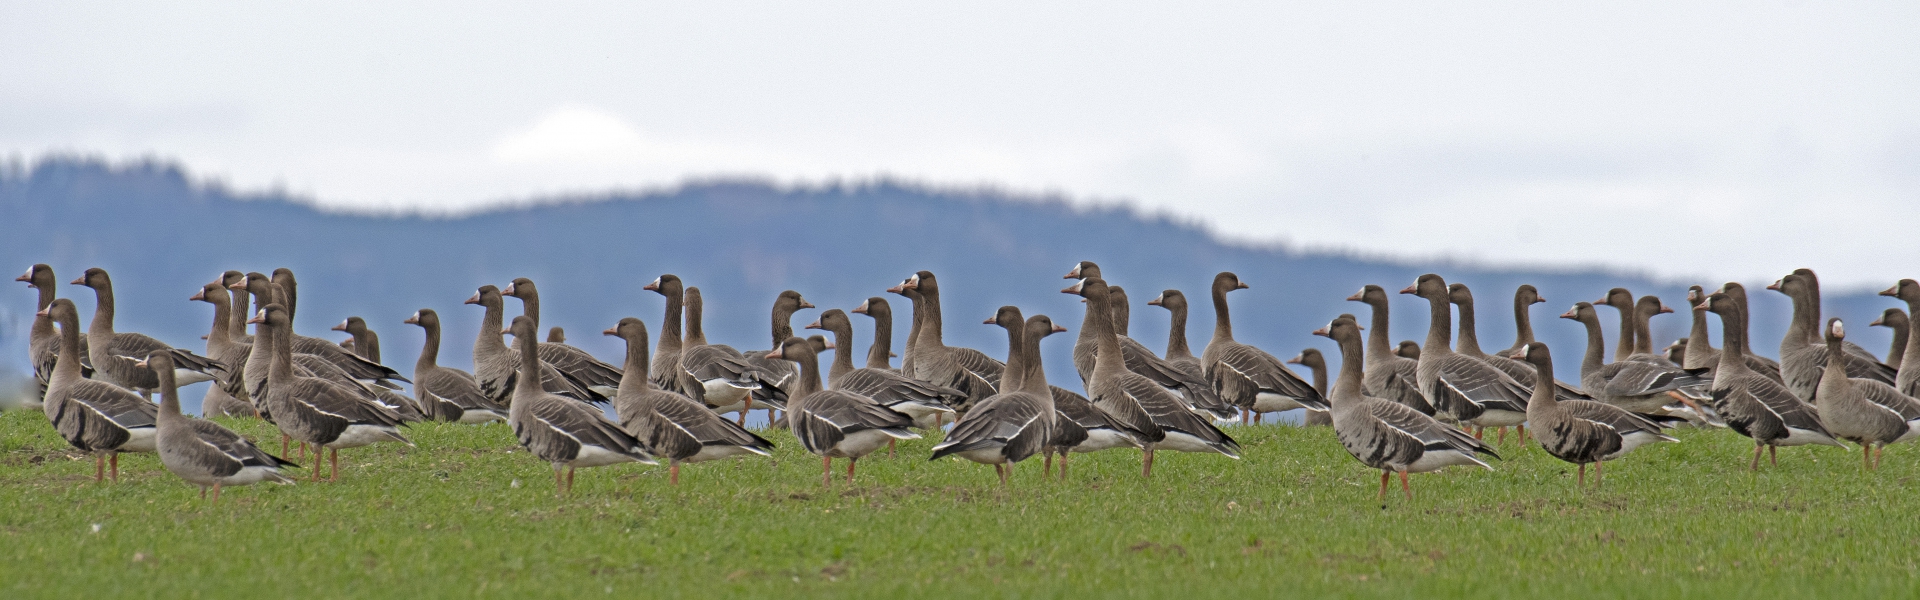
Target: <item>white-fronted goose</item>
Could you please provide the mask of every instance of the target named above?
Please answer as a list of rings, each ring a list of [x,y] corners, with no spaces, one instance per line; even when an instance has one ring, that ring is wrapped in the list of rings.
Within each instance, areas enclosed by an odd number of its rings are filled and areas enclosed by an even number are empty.
[[[408,381],[395,370],[363,358],[329,340],[300,335],[289,330],[293,353],[312,355],[331,363],[352,379],[391,389],[398,387],[387,380]],[[245,291],[252,295],[256,305],[255,316],[265,305],[292,301],[288,286],[294,282],[289,271],[278,269],[274,278],[257,273],[247,273],[245,280],[228,285],[230,289]],[[262,374],[245,375],[249,395],[259,396],[257,387],[264,384],[267,358],[251,358],[247,368],[252,368]],[[237,297],[233,303],[237,308],[242,302]]]
[[[1741,351],[1744,361],[1752,371],[1784,384],[1780,364],[1773,359],[1756,354],[1748,347],[1743,347]],[[1750,314],[1747,294],[1743,285],[1736,282],[1728,282],[1719,287],[1716,291],[1727,294],[1731,302],[1737,304],[1743,315]],[[1727,350],[1721,349],[1718,354],[1723,356]],[[1747,341],[1748,337],[1742,336],[1742,342]]]
[[[186,417],[181,410],[171,353],[159,350],[137,364],[153,369],[160,382],[161,403],[155,421],[155,446],[163,466],[178,477],[201,488],[201,495],[204,500],[210,488],[216,505],[223,487],[242,486],[264,481],[291,485],[294,481],[280,471],[284,468],[298,468],[298,465],[267,453],[236,433],[214,422]]]
[[[949,419],[954,412],[949,403],[963,402],[966,396],[963,392],[908,377],[890,370],[853,367],[852,328],[850,318],[840,309],[830,309],[805,328],[829,331],[835,337],[831,346],[836,352],[826,381],[833,389],[844,390],[869,397],[894,410],[912,417],[918,427],[937,428],[940,421]]]
[[[436,311],[429,308],[423,308],[402,322],[420,326],[425,334],[425,340],[413,374],[415,399],[424,415],[433,420],[473,424],[507,420],[508,410],[497,403],[482,390],[473,375],[462,370],[438,365],[437,358],[441,343],[441,324]]]
[[[545,342],[555,344],[564,344],[566,340],[564,328],[557,326],[549,328]]]
[[[1846,374],[1847,357],[1841,346],[1845,336],[1844,327],[1839,318],[1828,320],[1825,338],[1828,362],[1818,386],[1817,404],[1820,420],[1834,436],[1861,445],[1864,468],[1874,470],[1885,445],[1908,440],[1920,435],[1920,401],[1898,393],[1889,384],[1869,379],[1853,379]]]
[[[350,316],[341,323],[334,326],[331,330],[344,332],[352,336],[347,340],[341,342],[343,348],[347,348],[359,356],[375,363],[381,362],[380,353],[380,347],[377,333],[368,327],[364,319],[357,316]]]
[[[256,344],[264,344],[272,355],[265,404],[272,413],[275,424],[285,435],[315,447],[313,481],[319,480],[318,458],[323,450],[330,450],[331,480],[338,480],[338,451],[383,442],[395,442],[414,445],[397,429],[404,424],[402,416],[393,409],[370,398],[348,384],[324,378],[301,376],[294,372],[290,315],[274,303],[249,322],[264,325],[257,329]]]
[[[1090,452],[1120,446],[1141,447],[1129,436],[1119,433],[1101,411],[1085,398],[1048,383],[1041,357],[1040,342],[1050,335],[1065,332],[1067,328],[1054,324],[1047,315],[1034,315],[1026,319],[1023,342],[1026,356],[1031,358],[1021,372],[1008,372],[1002,383],[1002,388],[1047,396],[1053,408],[1052,429],[1042,453],[1045,463],[1043,474],[1051,478],[1053,471],[1053,457],[1058,454],[1060,461],[1060,476],[1063,481],[1067,477],[1068,454],[1075,452]],[[1073,405],[1063,409],[1062,401]]]
[[[1412,499],[1407,473],[1437,471],[1449,466],[1475,466],[1493,470],[1475,455],[1499,456],[1483,442],[1400,403],[1367,396],[1362,393],[1364,374],[1360,328],[1352,315],[1343,315],[1313,334],[1329,337],[1338,343],[1342,357],[1342,367],[1330,395],[1332,426],[1340,443],[1353,457],[1367,467],[1381,470],[1381,483],[1378,497],[1384,500],[1390,474],[1399,473],[1407,500]]]
[[[1114,311],[1109,315],[1087,314],[1084,319],[1104,317],[1111,319],[1113,328],[1120,341],[1125,365],[1129,370],[1147,377],[1162,386],[1179,393],[1188,407],[1212,419],[1232,419],[1238,410],[1219,395],[1205,376],[1204,366],[1195,360],[1189,363],[1203,368],[1189,370],[1156,356],[1148,347],[1127,336],[1130,309],[1123,287],[1108,285],[1109,299]],[[1083,321],[1081,333],[1074,346],[1074,364],[1084,383],[1091,374],[1097,344],[1092,340],[1091,328]],[[1102,278],[1098,265],[1090,261],[1082,261],[1064,277],[1069,279]]]
[[[1516,288],[1514,299],[1514,315],[1516,327],[1516,341],[1507,349],[1495,354],[1501,356],[1511,356],[1523,346],[1536,340],[1531,324],[1530,311],[1533,304],[1545,303],[1545,299],[1540,296],[1536,288],[1529,284],[1522,284]]]
[[[541,361],[583,383],[604,395],[613,393],[618,387],[621,377],[620,369],[597,359],[583,350],[563,343],[550,342],[538,344]],[[502,291],[503,296],[518,298],[523,304],[523,314],[535,322],[537,333],[540,322],[540,301],[537,287],[529,278],[515,278]]]
[[[1827,344],[1815,342],[1820,338],[1817,331],[1819,327],[1818,305],[1812,290],[1812,279],[1797,273],[1787,275],[1767,288],[1787,295],[1793,303],[1793,318],[1780,346],[1781,375],[1788,388],[1803,400],[1810,403],[1816,400],[1818,385],[1827,363]],[[1895,374],[1876,359],[1864,358],[1848,352],[1846,365],[1850,377],[1877,380],[1891,384],[1896,382]]]
[[[515,317],[510,330],[515,337],[519,376],[514,378],[508,421],[521,445],[537,458],[552,464],[557,491],[570,494],[576,469],[634,462],[658,464],[639,440],[607,419],[597,410],[574,400],[550,393],[534,380],[535,374],[544,370],[538,355],[537,328],[528,316]],[[563,466],[565,470],[564,485],[562,475]]]
[[[1685,366],[1686,362],[1686,353],[1690,343],[1688,338],[1680,338],[1671,343],[1662,351],[1662,355],[1672,364]],[[1711,380],[1712,371],[1710,370],[1704,375]]]
[[[1306,382],[1290,370],[1278,359],[1258,348],[1237,342],[1233,337],[1227,298],[1228,292],[1250,288],[1232,272],[1221,272],[1215,277],[1211,290],[1217,324],[1213,336],[1202,355],[1204,374],[1222,400],[1243,410],[1243,423],[1249,414],[1285,411],[1300,407],[1314,412],[1328,410],[1325,400]]]
[[[771,329],[773,342],[767,350],[752,350],[741,353],[747,361],[774,375],[771,389],[763,389],[757,400],[770,396],[783,400],[789,394],[791,386],[797,381],[798,371],[795,364],[765,357],[788,337],[793,337],[792,316],[800,310],[816,308],[813,304],[805,300],[796,290],[785,290],[777,296],[771,311]],[[773,414],[769,410],[770,422]]]
[[[679,358],[677,390],[702,403],[719,414],[739,413],[738,423],[743,425],[748,412],[754,408],[783,409],[789,396],[786,391],[774,385],[780,376],[748,361],[742,353],[731,346],[707,343],[702,324],[703,304],[699,288],[691,287],[684,290],[686,313],[686,333]]]
[[[115,310],[114,290],[108,272],[99,268],[91,268],[71,283],[93,289],[96,297],[95,313],[87,332],[87,349],[95,372],[93,377],[131,389],[146,396],[157,390],[158,380],[149,369],[134,367],[135,363],[157,350],[178,350],[154,338],[136,333],[117,333],[114,326]],[[176,354],[176,365],[183,371],[175,376],[182,386],[226,376],[225,366],[216,361],[180,349]]]
[[[1920,336],[1909,335],[1902,356],[1901,364],[1905,367],[1896,372],[1895,386],[1900,392],[1909,396],[1920,397]],[[1920,315],[1920,283],[1912,279],[1902,279],[1889,289],[1882,291],[1880,295],[1892,297],[1905,301],[1910,315]]]
[[[660,333],[648,374],[657,388],[688,394],[687,390],[680,389],[677,376],[680,352],[684,344],[682,334],[684,291],[682,281],[676,275],[666,274],[643,286],[643,290],[652,291],[663,296],[666,306]]]
[[[916,320],[924,321],[915,325],[921,330],[909,346],[914,370],[905,373],[915,378],[966,393],[966,400],[953,408],[964,413],[972,404],[998,393],[997,384],[1005,367],[975,350],[944,345],[939,288],[934,274],[928,271],[919,271],[889,291],[910,290],[917,292],[914,298]]]
[[[1613,360],[1617,362],[1629,360],[1634,353],[1636,339],[1635,316],[1635,300],[1630,291],[1624,288],[1616,287],[1611,289],[1601,298],[1592,302],[1592,306],[1608,306],[1616,309],[1619,316],[1619,338],[1615,347]]]
[[[624,339],[627,350],[620,387],[613,401],[622,429],[633,436],[655,456],[669,460],[671,485],[677,485],[680,465],[753,455],[768,456],[774,445],[683,395],[654,387],[649,379],[648,333],[642,320],[628,317],[603,333]]]
[[[1680,357],[1675,363],[1685,368],[1694,369],[1709,369],[1710,376],[1720,359],[1719,351],[1711,345],[1707,321],[1707,311],[1700,306],[1708,295],[1702,286],[1694,285],[1689,288],[1686,296],[1692,317],[1688,337],[1677,341],[1668,347],[1669,361],[1673,360],[1672,355],[1677,351]]]
[[[1679,366],[1679,364],[1667,360],[1664,356],[1653,351],[1650,323],[1652,317],[1661,314],[1667,314],[1675,312],[1657,297],[1650,294],[1637,299],[1634,307],[1635,323],[1635,334],[1634,351],[1628,360],[1638,360],[1666,366]]]
[[[1817,444],[1844,447],[1825,429],[1813,407],[1793,394],[1784,384],[1752,371],[1744,358],[1748,323],[1744,303],[1737,301],[1723,289],[1707,297],[1703,307],[1720,316],[1723,324],[1722,357],[1711,387],[1715,411],[1725,420],[1729,428],[1756,441],[1750,469],[1757,470],[1759,458],[1764,447],[1773,458],[1778,447]]]
[[[258,417],[259,412],[247,395],[244,386],[244,365],[248,362],[252,347],[250,343],[235,341],[233,327],[231,293],[220,281],[214,281],[204,285],[201,291],[188,299],[209,303],[214,307],[213,322],[207,340],[206,355],[229,367],[226,381],[210,386],[202,402],[202,414],[207,416],[218,415],[241,417]]]
[[[504,299],[499,289],[491,285],[480,287],[464,304],[481,305],[485,311],[479,333],[474,346],[475,379],[486,396],[498,405],[510,405],[520,371],[520,361],[515,349],[508,347],[502,339],[504,318]],[[605,403],[607,399],[584,383],[542,362],[537,369],[541,377],[539,383],[543,391],[591,403]]]
[[[1089,398],[1096,405],[1135,429],[1146,432],[1140,439],[1144,446],[1143,475],[1150,477],[1155,451],[1163,449],[1184,452],[1217,453],[1239,459],[1238,443],[1188,408],[1180,398],[1151,380],[1125,368],[1117,335],[1113,333],[1110,319],[1094,318],[1085,321],[1097,329],[1095,339],[1098,346],[1094,371],[1088,383]],[[1264,393],[1275,379],[1251,374],[1259,371],[1248,367],[1266,359],[1278,366],[1279,361],[1249,346],[1225,347],[1218,355],[1211,345],[1205,353],[1214,358],[1209,367],[1221,371],[1213,376],[1215,381],[1228,381],[1244,394],[1257,386]],[[1087,310],[1102,315],[1111,315],[1105,282],[1099,278],[1087,277],[1062,292],[1079,295],[1087,300]],[[1150,426],[1136,425],[1140,412],[1150,419]],[[1216,291],[1221,284],[1234,285],[1237,280],[1216,280]],[[1229,331],[1224,343],[1234,345]],[[1214,344],[1220,344],[1222,339],[1217,331]],[[1321,400],[1314,394],[1312,401]]]
[[[1659,442],[1678,442],[1676,438],[1665,435],[1654,421],[1612,405],[1592,401],[1572,400],[1560,401],[1552,391],[1553,370],[1550,352],[1546,345],[1536,342],[1523,346],[1513,357],[1531,363],[1537,370],[1534,389],[1528,402],[1527,419],[1533,426],[1533,437],[1549,455],[1579,466],[1577,485],[1583,489],[1585,466],[1590,463],[1595,465],[1597,486],[1603,476],[1603,461],[1616,459],[1645,444]],[[1593,357],[1597,352],[1590,348],[1587,356]]]
[[[1604,364],[1604,340],[1597,312],[1590,303],[1580,302],[1561,316],[1566,319],[1578,321],[1585,326],[1588,340],[1581,368],[1581,379],[1585,389],[1595,400],[1643,415],[1661,415],[1667,413],[1665,407],[1675,401],[1697,408],[1696,402],[1710,399],[1711,380],[1704,377],[1706,369],[1689,370],[1642,360],[1627,360]]]
[[[1821,332],[1822,324],[1821,294],[1817,276],[1811,269],[1801,268],[1794,270],[1793,274],[1800,276],[1805,284],[1805,294],[1808,302],[1807,319],[1808,343],[1817,346],[1824,346],[1824,340]],[[1875,355],[1865,348],[1851,342],[1843,341],[1842,346],[1848,355],[1855,357],[1855,362],[1865,363],[1873,367],[1866,377],[1872,379],[1880,379],[1890,384],[1895,374],[1894,369],[1886,365]],[[1857,369],[1862,367],[1851,367]]]
[[[891,350],[893,318],[889,304],[883,297],[874,296],[864,301],[850,312],[866,315],[873,319],[875,324],[874,341],[867,354],[866,368],[898,372],[891,366]]]
[[[1531,393],[1534,371],[1531,365],[1510,358],[1514,353],[1508,352],[1503,355],[1489,354],[1482,350],[1477,341],[1477,325],[1474,299],[1468,286],[1461,283],[1450,283],[1449,288],[1449,301],[1458,307],[1459,320],[1458,327],[1458,337],[1455,341],[1455,352],[1486,363],[1502,371]],[[1567,400],[1591,400],[1579,387],[1555,379],[1556,397]],[[1518,432],[1525,438],[1524,424]],[[1504,428],[1500,433],[1504,440]]]
[[[917,291],[902,284],[891,287],[886,290],[909,300],[910,315],[909,330],[901,355],[902,361],[900,369],[902,373],[911,376],[916,376],[917,370],[915,363],[916,352],[915,347],[918,338],[924,326],[925,304],[920,301],[920,295]]]
[[[1903,361],[1910,330],[1909,318],[1905,310],[1895,307],[1890,307],[1883,312],[1882,316],[1869,323],[1869,326],[1888,327],[1893,333],[1890,349],[1883,363],[1896,370],[1896,382],[1898,378],[1898,371]]]
[[[913,425],[911,417],[882,406],[870,398],[842,390],[824,390],[818,367],[817,353],[806,340],[791,337],[769,357],[796,362],[799,366],[802,378],[789,399],[786,415],[791,430],[805,450],[823,458],[823,485],[831,485],[832,459],[848,458],[847,481],[852,483],[858,459],[871,453],[895,439],[916,439],[920,436],[907,429]]]
[[[1318,349],[1306,348],[1294,357],[1287,360],[1287,364],[1297,364],[1308,368],[1311,375],[1314,389],[1321,394],[1324,399],[1328,393],[1327,368],[1323,355]],[[1308,426],[1331,426],[1331,411],[1321,412],[1310,411],[1305,415],[1304,424]]]
[[[1430,309],[1430,327],[1416,369],[1418,388],[1437,414],[1457,422],[1478,426],[1499,428],[1518,425],[1525,421],[1525,399],[1531,392],[1500,370],[1484,363],[1456,353],[1451,348],[1451,328],[1450,292],[1444,279],[1435,274],[1424,274],[1412,285],[1402,290],[1401,294],[1413,294],[1428,300]]]
[[[1411,340],[1402,340],[1393,349],[1393,354],[1405,358],[1417,361],[1420,356],[1420,346],[1418,342]]]
[[[29,355],[32,362],[37,387],[34,401],[39,402],[44,396],[51,379],[60,349],[61,337],[55,329],[52,318],[37,314],[33,318],[30,333]],[[25,274],[16,278],[37,291],[38,299],[35,311],[44,311],[57,296],[56,284],[57,280],[51,267],[44,264],[35,264]],[[83,361],[81,368],[83,377],[92,377],[93,368]],[[83,336],[79,341],[82,345],[81,356],[86,357],[86,340]]]
[[[1428,416],[1436,414],[1436,408],[1429,403],[1419,387],[1417,345],[1412,356],[1403,355],[1391,345],[1389,334],[1390,298],[1381,286],[1368,284],[1346,300],[1366,303],[1372,309],[1365,353],[1364,376],[1361,393],[1366,396],[1397,402]]]
[[[117,454],[123,452],[155,452],[155,422],[157,411],[154,404],[121,387],[101,381],[83,378],[81,372],[78,314],[71,300],[59,298],[37,314],[55,320],[61,337],[60,350],[44,399],[43,410],[58,433],[75,448],[96,457],[96,482],[103,480],[103,468],[110,463],[112,479],[117,482]]]
[[[1055,413],[1050,392],[1035,393],[1025,389],[1012,389],[1007,383],[1024,383],[1030,362],[1036,358],[1027,354],[1026,321],[1016,307],[1005,306],[989,321],[1006,329],[1009,341],[1007,371],[1001,383],[1008,388],[975,404],[933,450],[930,461],[952,455],[993,467],[1002,484],[1006,485],[1011,465],[1041,452],[1051,442]]]

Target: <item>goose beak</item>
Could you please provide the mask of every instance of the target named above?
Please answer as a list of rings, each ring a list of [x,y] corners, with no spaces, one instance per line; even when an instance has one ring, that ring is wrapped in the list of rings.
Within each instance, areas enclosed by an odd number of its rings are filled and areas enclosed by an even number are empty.
[[[1062,293],[1071,294],[1081,294],[1085,280],[1082,280],[1071,286],[1061,290]]]
[[[1892,297],[1897,296],[1899,287],[1900,286],[1896,284],[1895,286],[1889,288],[1878,293],[1878,295]]]
[[[85,277],[83,276],[70,282],[71,285],[85,285]]]
[[[27,273],[22,275],[15,278],[15,281],[24,282],[29,282],[31,285],[31,276],[32,272],[30,269]]]
[[[1518,350],[1507,356],[1507,358],[1518,360],[1526,360],[1527,351],[1523,348]]]
[[[892,358],[897,358],[899,355],[896,353],[889,352],[889,357]]]
[[[1560,318],[1567,319],[1572,319],[1577,320],[1577,308],[1568,311],[1559,316]]]
[[[263,312],[251,318],[246,321],[247,324],[260,324],[264,323],[264,314]]]
[[[997,318],[988,318],[983,321],[982,324],[991,325],[997,324]]]
[[[1312,335],[1324,337],[1330,337],[1330,327],[1322,327],[1313,331]]]
[[[1543,297],[1536,296],[1536,299],[1532,302],[1536,304],[1539,303],[1543,303],[1548,301]]]
[[[1052,331],[1054,333],[1063,333],[1069,330],[1063,326],[1057,324],[1053,326]]]
[[[905,283],[893,286],[886,289],[886,292],[890,293],[894,293],[898,294],[903,292],[906,288]]]
[[[1667,314],[1675,312],[1672,308],[1667,306],[1663,305],[1657,314]]]
[[[869,301],[863,301],[859,306],[849,311],[855,314],[867,314],[869,305]]]
[[[1765,289],[1779,291],[1782,283],[1780,280],[1776,280],[1776,281],[1772,283],[1765,287]]]
[[[337,331],[347,331],[348,322],[344,321],[330,328],[330,330]]]
[[[245,280],[226,286],[231,290],[243,291],[247,289]]]
[[[1364,290],[1348,296],[1345,300],[1350,301],[1363,301],[1364,294]]]
[[[819,320],[816,320],[803,327],[808,330],[819,329],[823,329],[823,328]]]
[[[1284,362],[1288,364],[1303,364],[1303,355],[1297,355],[1293,357],[1288,359]]]
[[[1240,282],[1236,285],[1235,289],[1250,289],[1250,285],[1249,285],[1244,282]]]
[[[479,304],[481,296],[477,291],[476,293],[464,302],[464,304]]]
[[[419,324],[420,313],[416,312],[411,316],[403,320],[403,324]]]
[[[785,357],[783,351],[784,347],[780,348],[776,348],[764,356],[771,359],[784,359]]]
[[[204,289],[197,292],[188,299],[191,301],[204,301],[206,298],[205,291]]]
[[[817,307],[813,304],[804,300],[800,302],[799,308],[804,309],[812,309]]]
[[[1067,274],[1063,276],[1063,279],[1080,279],[1081,277],[1082,269],[1080,265],[1076,264]]]
[[[643,290],[652,291],[659,291],[660,287],[660,279],[656,278],[656,279],[649,283],[643,286]]]
[[[1147,304],[1151,306],[1161,306],[1163,296],[1156,296],[1155,298],[1148,301]]]
[[[829,350],[837,348],[833,341],[829,340],[824,342],[824,348]]]
[[[1591,302],[1594,306],[1605,306],[1609,305],[1606,296]]]
[[[140,359],[135,362],[133,366],[137,368],[148,368],[148,359]]]
[[[1710,300],[1704,300],[1699,303],[1693,307],[1696,310],[1710,310]]]
[[[618,336],[618,326],[603,331],[603,335],[610,336]]]
[[[40,310],[35,313],[36,316],[45,317],[50,317],[50,312],[51,306]]]
[[[1877,318],[1869,323],[1869,326],[1883,326],[1883,319]]]
[[[503,295],[514,295],[516,288],[514,284],[510,283],[502,290]]]

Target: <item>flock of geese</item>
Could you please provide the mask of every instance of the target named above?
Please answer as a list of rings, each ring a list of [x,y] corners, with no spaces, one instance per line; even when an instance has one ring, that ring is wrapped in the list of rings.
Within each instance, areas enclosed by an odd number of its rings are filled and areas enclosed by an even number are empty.
[[[1751,353],[1747,338],[1747,295],[1740,283],[1690,288],[1691,333],[1657,353],[1648,334],[1651,317],[1674,311],[1656,298],[1617,288],[1560,316],[1583,324],[1588,335],[1577,383],[1554,379],[1551,351],[1533,337],[1529,307],[1544,301],[1533,286],[1521,285],[1513,298],[1518,337],[1509,348],[1489,353],[1477,341],[1473,297],[1467,287],[1428,273],[1400,292],[1427,300],[1431,324],[1424,344],[1390,341],[1387,289],[1370,284],[1349,298],[1370,308],[1368,325],[1345,313],[1313,333],[1336,341],[1341,359],[1329,391],[1326,358],[1311,348],[1286,361],[1234,339],[1227,295],[1249,286],[1227,271],[1213,279],[1214,333],[1198,357],[1186,344],[1187,299],[1168,289],[1147,303],[1171,312],[1172,324],[1164,354],[1128,336],[1126,290],[1105,282],[1096,263],[1080,262],[1066,276],[1086,306],[1072,356],[1085,396],[1048,383],[1039,345],[1066,327],[1006,305],[984,322],[1007,332],[1007,361],[946,343],[936,275],[921,270],[886,291],[910,300],[912,319],[900,366],[893,366],[891,307],[875,295],[850,311],[825,310],[807,327],[825,335],[795,337],[793,315],[815,307],[794,290],[780,293],[772,306],[771,348],[744,352],[705,340],[700,292],[669,273],[644,286],[667,300],[657,341],[639,318],[624,318],[603,333],[626,342],[618,367],[566,343],[558,327],[541,342],[539,292],[530,279],[480,287],[466,302],[485,310],[470,373],[439,365],[440,319],[423,307],[403,322],[424,329],[425,342],[410,378],[381,363],[378,337],[359,316],[332,328],[352,337],[338,343],[292,331],[298,289],[292,272],[225,273],[190,297],[214,309],[204,354],[175,347],[145,335],[116,331],[113,286],[106,271],[94,267],[70,283],[92,289],[97,307],[83,336],[74,302],[56,296],[56,277],[43,263],[19,278],[40,294],[29,345],[42,406],[54,429],[76,449],[96,456],[96,481],[117,476],[119,452],[156,452],[167,470],[219,498],[221,488],[265,481],[288,483],[290,443],[318,462],[325,451],[337,481],[339,451],[379,443],[412,444],[402,430],[423,419],[476,425],[504,420],[527,452],[552,466],[557,490],[570,491],[576,468],[667,461],[675,485],[682,464],[770,454],[773,444],[744,426],[748,411],[768,410],[770,426],[788,428],[805,450],[822,457],[823,485],[833,484],[833,459],[844,458],[849,483],[859,459],[924,433],[941,435],[931,458],[955,457],[992,466],[1004,486],[1013,464],[1038,455],[1065,479],[1068,455],[1124,448],[1141,450],[1143,475],[1150,477],[1157,450],[1240,456],[1240,446],[1219,426],[1273,412],[1306,409],[1309,423],[1330,425],[1353,458],[1381,472],[1380,497],[1396,472],[1409,500],[1408,474],[1486,463],[1508,427],[1562,461],[1597,469],[1645,444],[1677,441],[1662,430],[1679,425],[1728,428],[1756,442],[1749,469],[1780,446],[1858,444],[1867,470],[1875,468],[1883,447],[1920,434],[1920,336],[1907,335],[1908,315],[1894,307],[1873,324],[1895,328],[1896,342],[1885,363],[1846,339],[1840,319],[1821,321],[1817,278],[1803,268],[1767,287],[1791,298],[1794,313],[1777,362]],[[212,421],[182,415],[178,386],[210,380],[203,414],[265,418],[284,434],[278,456]],[[871,318],[875,334],[861,367],[855,363],[851,312]],[[1599,306],[1617,310],[1621,332],[1608,363]],[[1908,278],[1886,291],[1920,315],[1920,284]],[[1708,338],[1709,312],[1723,323],[1719,349]],[[507,297],[519,299],[522,315],[505,320]],[[1310,369],[1311,383],[1289,370],[1287,362]],[[823,375],[819,355],[830,350],[833,360]]]

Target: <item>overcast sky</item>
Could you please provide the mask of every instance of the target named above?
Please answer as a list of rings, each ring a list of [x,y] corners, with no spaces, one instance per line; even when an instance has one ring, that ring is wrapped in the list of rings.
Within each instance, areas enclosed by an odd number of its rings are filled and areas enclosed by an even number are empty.
[[[1830,285],[1883,285],[1920,270],[1920,3],[1511,2],[1165,3],[1163,2],[526,3],[10,2],[0,8],[0,152],[30,160],[51,151],[177,158],[193,171],[246,189],[281,185],[331,206],[466,209],[538,195],[671,185],[691,177],[758,175],[795,183],[889,175],[943,184],[988,184],[1097,202],[1125,201],[1203,220],[1230,237],[1416,257],[1446,256],[1498,263],[1613,265],[1675,277],[1770,279],[1800,265],[1816,268]]]

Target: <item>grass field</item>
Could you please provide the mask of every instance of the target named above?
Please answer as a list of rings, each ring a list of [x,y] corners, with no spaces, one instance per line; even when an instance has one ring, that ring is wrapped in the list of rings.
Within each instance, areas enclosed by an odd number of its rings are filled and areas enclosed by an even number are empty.
[[[818,458],[800,452],[783,431],[768,434],[780,447],[776,459],[689,466],[678,489],[667,486],[664,467],[624,466],[582,471],[572,497],[556,497],[548,468],[518,449],[505,426],[419,425],[410,432],[418,448],[382,447],[345,453],[341,482],[236,488],[212,507],[147,454],[123,458],[121,484],[94,485],[91,460],[72,454],[36,410],[0,413],[0,589],[5,597],[607,596],[1198,597],[1297,595],[1495,597],[1696,596],[1912,596],[1920,592],[1920,467],[1910,446],[1895,446],[1878,473],[1864,474],[1857,455],[1833,448],[1785,450],[1778,467],[1746,472],[1750,442],[1728,431],[1681,431],[1682,443],[1650,447],[1610,466],[1604,489],[1580,493],[1569,467],[1532,448],[1507,445],[1495,472],[1461,471],[1414,477],[1415,500],[1375,501],[1376,475],[1349,459],[1326,430],[1281,426],[1230,429],[1246,448],[1246,459],[1164,454],[1151,481],[1139,478],[1137,451],[1076,456],[1069,483],[1042,481],[1038,461],[1020,465],[1012,486],[1002,490],[987,466],[926,459],[931,440],[902,444],[900,457],[863,460],[858,485],[821,488]],[[267,424],[236,422],[247,435],[278,440]]]

